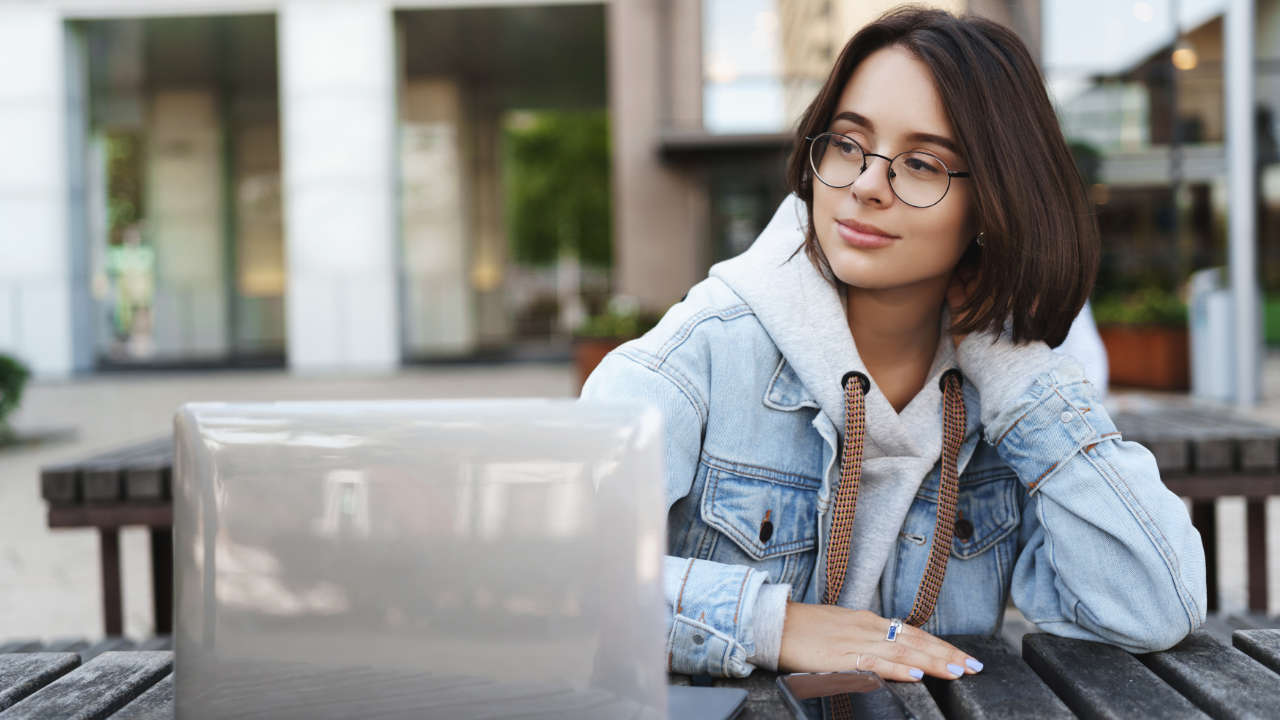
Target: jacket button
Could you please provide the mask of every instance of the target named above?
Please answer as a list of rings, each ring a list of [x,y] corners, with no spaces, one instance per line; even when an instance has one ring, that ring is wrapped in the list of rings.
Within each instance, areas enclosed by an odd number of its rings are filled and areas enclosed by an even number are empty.
[[[954,530],[955,536],[962,540],[967,541],[972,537],[974,528],[971,522],[967,519],[961,519],[956,521]]]
[[[697,645],[702,645],[705,641],[703,635],[695,634],[692,638],[693,642]]]
[[[773,525],[771,521],[766,520],[762,522],[760,529],[759,538],[762,543],[767,543],[771,537],[773,532]]]

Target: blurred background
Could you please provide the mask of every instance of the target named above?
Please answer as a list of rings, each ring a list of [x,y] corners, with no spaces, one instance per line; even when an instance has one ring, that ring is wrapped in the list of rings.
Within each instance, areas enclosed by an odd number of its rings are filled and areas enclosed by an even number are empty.
[[[38,468],[56,459],[167,431],[173,407],[186,400],[469,395],[570,395],[577,391],[573,338],[624,339],[674,302],[717,261],[745,251],[786,193],[782,177],[793,125],[852,33],[895,3],[887,0],[637,0],[536,2],[520,0],[0,0],[0,351],[30,368],[33,379],[13,427],[75,431],[59,441],[0,451],[0,638],[15,632],[94,634],[97,596],[79,589],[97,573],[91,532],[50,532],[39,515]],[[949,0],[925,4],[986,16],[1016,30],[1037,58],[1097,212],[1105,254],[1092,306],[1111,354],[1113,384],[1229,398],[1224,316],[1229,202],[1225,111],[1224,0]],[[1280,345],[1280,0],[1255,0],[1254,41],[1256,251],[1265,344]],[[126,632],[145,634],[147,591],[143,536],[125,536]],[[1268,351],[1259,411],[1280,420],[1279,353]],[[1137,352],[1125,350],[1135,328],[1172,336],[1166,347],[1141,334]]]
[[[127,367],[287,367],[302,370],[384,369],[439,359],[565,356],[571,333],[618,294],[655,313],[669,306],[715,262],[746,249],[785,193],[782,170],[794,121],[819,87],[843,43],[857,28],[895,3],[884,0],[623,0],[619,2],[278,2],[238,0],[32,0],[0,3],[5,62],[0,77],[4,269],[0,269],[0,346],[25,360],[39,378]],[[1223,0],[957,0],[934,5],[986,15],[1016,30],[1038,59],[1096,205],[1106,253],[1095,299],[1102,321],[1123,320],[1118,303],[1145,289],[1147,306],[1182,299],[1192,271],[1226,263]],[[1280,342],[1280,2],[1256,2],[1257,247],[1271,342]]]

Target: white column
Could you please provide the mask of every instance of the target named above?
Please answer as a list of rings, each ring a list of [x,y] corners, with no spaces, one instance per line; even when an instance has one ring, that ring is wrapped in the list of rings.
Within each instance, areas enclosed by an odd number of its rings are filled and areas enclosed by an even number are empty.
[[[1252,0],[1229,0],[1226,11],[1224,47],[1225,51],[1226,128],[1228,180],[1230,192],[1229,219],[1229,267],[1234,309],[1235,350],[1235,403],[1242,406],[1256,405],[1259,396],[1260,360],[1259,304],[1256,262],[1256,162],[1254,111],[1254,13]]]
[[[43,3],[0,3],[0,159],[0,291],[0,351],[16,355],[40,377],[66,376],[74,370],[71,271],[68,223],[69,190],[65,141],[67,104],[62,23],[55,9]]]
[[[396,293],[394,130],[395,124],[393,16],[391,6],[381,0],[285,0],[278,16],[286,259],[287,263],[286,325],[289,366],[296,371],[391,370],[398,365],[400,355]]]

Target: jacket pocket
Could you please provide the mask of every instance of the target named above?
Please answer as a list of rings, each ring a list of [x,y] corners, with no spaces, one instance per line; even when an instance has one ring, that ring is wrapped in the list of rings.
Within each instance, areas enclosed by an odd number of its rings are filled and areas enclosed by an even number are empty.
[[[1020,519],[1017,501],[1018,479],[1012,470],[1003,469],[986,472],[959,485],[955,530],[953,534],[952,555],[957,558],[970,559],[987,551],[1012,534],[1019,525]]]
[[[821,482],[817,479],[704,457],[707,468],[706,488],[700,507],[700,519],[715,532],[708,533],[709,542],[703,542],[699,555],[704,559],[748,566],[768,572],[770,583],[791,583],[793,599],[803,596],[813,570],[818,542],[817,519],[817,492]]]

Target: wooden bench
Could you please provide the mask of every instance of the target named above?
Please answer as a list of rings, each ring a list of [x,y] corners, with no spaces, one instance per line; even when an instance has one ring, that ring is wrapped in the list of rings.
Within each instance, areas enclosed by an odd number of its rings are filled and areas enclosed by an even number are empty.
[[[1205,543],[1210,611],[1219,608],[1217,560],[1218,535],[1214,509],[1217,498],[1241,495],[1247,502],[1248,609],[1258,612],[1267,611],[1266,497],[1280,494],[1280,428],[1243,418],[1225,409],[1163,407],[1154,409],[1121,410],[1112,417],[1126,439],[1137,441],[1152,450],[1166,485],[1177,494],[1190,499],[1192,519]],[[122,618],[118,529],[125,525],[146,525],[150,531],[156,633],[172,633],[172,439],[163,437],[41,469],[42,496],[49,502],[48,523],[50,528],[95,527],[99,531],[105,629],[107,636],[122,633]]]
[[[78,461],[42,467],[40,480],[42,497],[48,502],[47,524],[51,528],[97,528],[100,538],[100,557],[105,635],[121,635],[123,631],[119,543],[119,528],[129,525],[141,525],[149,527],[156,634],[172,633],[172,578],[173,574],[171,477],[173,460],[173,443],[170,435],[89,456]]]
[[[953,681],[929,679],[922,683],[889,683],[890,687],[920,720],[955,718],[1032,718],[1039,720],[1062,718],[1274,718],[1280,705],[1280,630],[1244,630],[1235,632],[1229,647],[1202,633],[1194,633],[1172,650],[1135,656],[1112,646],[1036,633],[1023,637],[1021,653],[991,638],[967,636],[946,638],[985,662],[984,671]],[[59,717],[130,719],[173,719],[175,709],[173,653],[165,650],[106,651],[96,655],[37,645],[28,652],[13,653],[0,643],[0,720]],[[776,686],[776,673],[757,671],[745,679],[716,679],[671,675],[669,682],[746,688],[749,694],[743,719],[790,717]],[[367,671],[358,681],[377,686],[385,682]],[[423,691],[430,683],[417,682],[411,686]],[[404,697],[388,699],[403,708]],[[290,703],[304,708],[305,696]]]
[[[1219,578],[1217,568],[1218,533],[1215,512],[1216,499],[1240,495],[1246,501],[1246,535],[1248,607],[1252,611],[1267,612],[1266,498],[1280,494],[1280,428],[1244,418],[1226,409],[1199,407],[1164,407],[1151,410],[1115,412],[1112,417],[1125,439],[1139,442],[1149,449],[1156,459],[1163,481],[1175,493],[1190,500],[1192,521],[1201,534],[1205,547],[1209,610],[1214,612],[1219,606]]]

